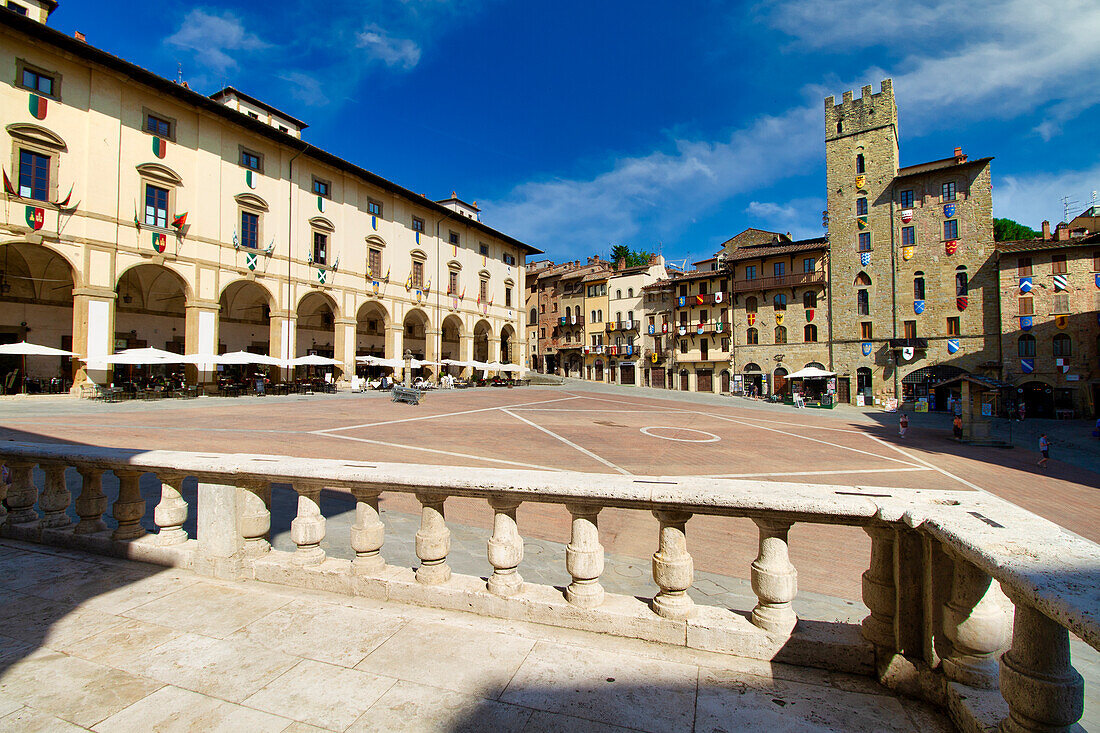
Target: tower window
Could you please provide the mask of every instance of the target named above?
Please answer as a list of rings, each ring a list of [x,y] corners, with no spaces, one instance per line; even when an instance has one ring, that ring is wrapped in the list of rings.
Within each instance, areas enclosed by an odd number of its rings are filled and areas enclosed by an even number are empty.
[[[838,121],[836,125],[836,132],[838,135],[843,133],[843,125],[841,121]]]
[[[917,325],[915,320],[908,320],[903,322],[903,330],[904,338],[909,339],[913,339],[917,338]]]
[[[956,184],[952,182],[943,183],[941,188],[942,198],[943,201],[955,201],[957,193],[956,188]]]
[[[902,228],[902,246],[915,246],[915,227],[910,226]]]
[[[866,197],[862,197],[856,200],[856,211],[857,215],[862,216],[867,215],[868,211],[868,203]]]
[[[956,286],[956,296],[966,296],[968,292],[968,276],[964,266],[960,266],[957,270],[955,278]]]
[[[858,234],[858,246],[860,252],[867,252],[871,251],[871,236],[869,232],[862,232]]]
[[[870,310],[869,305],[869,291],[865,289],[861,289],[857,291],[857,315],[869,315]]]
[[[914,192],[911,190],[904,190],[900,192],[900,205],[904,208],[911,208],[914,203]]]
[[[958,220],[953,219],[944,221],[944,240],[953,240],[958,238]]]
[[[856,173],[858,174],[865,173],[865,159],[863,153],[856,155]]]
[[[926,291],[925,286],[925,279],[922,272],[917,272],[914,281],[914,300],[924,300]]]

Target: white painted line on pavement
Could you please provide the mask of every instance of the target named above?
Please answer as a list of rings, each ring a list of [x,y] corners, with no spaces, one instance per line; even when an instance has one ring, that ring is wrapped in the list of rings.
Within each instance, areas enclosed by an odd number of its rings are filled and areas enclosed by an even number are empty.
[[[990,493],[978,486],[947,471],[917,456],[912,455],[903,450],[872,435],[868,435],[869,438],[906,456],[906,457],[961,483],[975,490],[985,493]]]
[[[929,471],[934,469],[925,467],[900,467],[894,468],[860,469],[812,471],[776,473],[723,474],[719,475],[701,475],[693,477],[700,478],[711,478],[728,479],[766,477],[786,477],[832,475],[863,474],[907,472]],[[895,488],[909,490],[905,487],[890,487]]]
[[[353,441],[395,448],[426,452],[462,458],[498,463],[507,465],[533,469],[560,472],[564,470],[540,465],[485,457],[462,453],[411,445],[407,445],[363,438],[333,434],[325,434],[324,437]]]
[[[601,463],[625,475],[635,475],[626,470],[573,442],[521,416],[514,413],[504,408],[503,412],[543,432]]]
[[[442,418],[491,411],[504,410],[514,406],[501,406],[474,409],[451,413],[421,416],[362,424],[309,431],[314,434],[326,434],[339,431],[409,422]],[[516,406],[522,406],[542,404],[571,400],[576,397],[566,397],[520,404]]]

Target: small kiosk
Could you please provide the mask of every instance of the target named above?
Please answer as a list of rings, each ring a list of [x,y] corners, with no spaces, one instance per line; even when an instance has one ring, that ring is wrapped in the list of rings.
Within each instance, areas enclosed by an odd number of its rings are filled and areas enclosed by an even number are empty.
[[[1002,441],[991,439],[990,432],[992,417],[1000,411],[1001,392],[1012,388],[1010,384],[988,377],[965,374],[933,385],[934,388],[947,387],[957,387],[961,395],[958,408],[962,423],[962,442],[985,445],[1008,445]]]

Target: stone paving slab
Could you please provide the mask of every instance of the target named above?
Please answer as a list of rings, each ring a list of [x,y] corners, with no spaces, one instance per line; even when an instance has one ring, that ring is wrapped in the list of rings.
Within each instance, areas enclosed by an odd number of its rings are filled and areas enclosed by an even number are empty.
[[[925,706],[899,699],[869,679],[564,629],[263,584],[216,581],[181,571],[89,557],[84,564],[101,567],[103,578],[117,577],[119,589],[76,581],[63,606],[39,594],[59,595],[47,580],[0,594],[0,632],[24,644],[20,652],[0,659],[0,731],[56,730],[133,731],[476,731],[710,731],[769,727],[794,730],[947,730],[945,719]],[[96,596],[162,577],[162,594],[112,615],[90,611]],[[43,577],[72,563],[63,553],[3,540],[0,549],[10,550]],[[97,614],[111,617],[102,628],[58,635],[49,626]],[[17,624],[29,608],[27,598],[53,604],[45,622]],[[169,600],[194,615],[225,616],[231,621],[199,623],[166,609]]]

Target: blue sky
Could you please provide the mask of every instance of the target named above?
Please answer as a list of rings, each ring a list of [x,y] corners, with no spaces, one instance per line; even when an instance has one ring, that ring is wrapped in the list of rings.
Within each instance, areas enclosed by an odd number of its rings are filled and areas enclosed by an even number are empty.
[[[898,102],[902,165],[946,157],[959,145],[972,157],[993,156],[994,212],[1037,228],[1042,219],[1060,220],[1064,195],[1085,204],[1100,185],[1100,5],[1096,0],[991,0],[907,2],[852,0],[782,0],[770,3],[686,2],[505,2],[501,0],[335,0],[329,3],[246,1],[204,5],[166,0],[153,6],[110,0],[91,3],[63,0],[50,23],[64,32],[83,31],[91,43],[171,78],[181,63],[185,80],[206,94],[229,83],[308,122],[307,140],[434,199],[456,193],[481,205],[483,221],[542,249],[554,260],[582,258],[620,243],[690,261],[709,256],[720,243],[749,225],[808,237],[820,235],[824,192],[822,98],[893,77]]]

